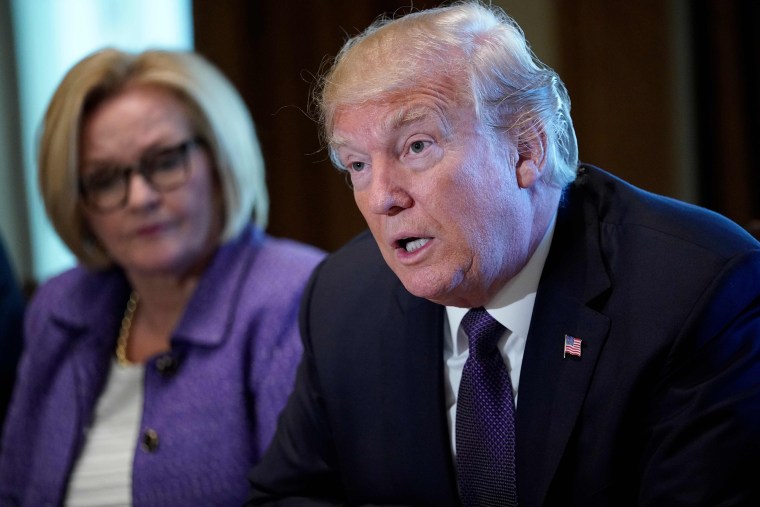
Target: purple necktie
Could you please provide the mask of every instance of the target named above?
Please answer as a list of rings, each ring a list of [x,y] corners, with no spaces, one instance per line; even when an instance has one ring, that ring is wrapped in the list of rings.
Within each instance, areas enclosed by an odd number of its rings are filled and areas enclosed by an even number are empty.
[[[517,506],[516,468],[515,461],[515,430],[513,393],[509,373],[497,346],[498,341],[506,329],[481,308],[470,309],[462,321],[462,325],[469,339],[469,356],[464,366],[457,400],[456,423],[456,451],[457,473],[461,498],[464,506]]]

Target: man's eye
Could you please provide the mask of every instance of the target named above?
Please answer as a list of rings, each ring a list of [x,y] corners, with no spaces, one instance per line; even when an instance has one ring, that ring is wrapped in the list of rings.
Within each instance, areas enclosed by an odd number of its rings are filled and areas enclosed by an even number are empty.
[[[417,154],[421,153],[426,147],[428,143],[424,141],[416,141],[411,143],[409,148],[412,153]]]
[[[360,172],[364,169],[365,169],[366,165],[364,162],[351,162],[349,165],[349,169],[356,172]]]

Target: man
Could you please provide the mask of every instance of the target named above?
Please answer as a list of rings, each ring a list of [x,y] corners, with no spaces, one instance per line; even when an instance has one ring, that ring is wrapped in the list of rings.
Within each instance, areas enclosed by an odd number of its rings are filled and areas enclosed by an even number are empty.
[[[15,381],[17,366],[23,346],[22,327],[25,300],[21,289],[17,282],[10,260],[3,243],[0,240],[0,434],[2,434],[3,425]]]
[[[501,10],[468,1],[377,23],[345,45],[323,82],[320,104],[325,135],[334,163],[349,174],[356,202],[371,229],[328,258],[314,273],[303,302],[300,324],[306,351],[295,388],[268,453],[251,475],[251,504],[329,504],[585,506],[656,505],[750,505],[760,498],[757,478],[760,437],[760,245],[736,225],[714,213],[642,191],[592,166],[579,164],[567,93],[558,76],[533,57],[519,28]]]

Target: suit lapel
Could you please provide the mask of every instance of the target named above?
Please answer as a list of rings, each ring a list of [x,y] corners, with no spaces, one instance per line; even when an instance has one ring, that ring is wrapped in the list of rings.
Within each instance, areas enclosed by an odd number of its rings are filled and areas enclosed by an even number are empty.
[[[563,296],[549,294],[541,300],[541,307],[549,309],[553,319],[540,320],[532,324],[523,362],[519,388],[517,416],[517,434],[518,478],[521,502],[525,505],[541,505],[557,468],[581,408],[600,351],[606,338],[609,324],[606,318]],[[569,356],[563,357],[564,337],[566,333],[582,340],[581,357]],[[542,311],[533,314],[537,316],[548,314]]]
[[[582,407],[595,367],[609,330],[609,319],[597,311],[609,293],[610,283],[601,255],[596,215],[571,194],[579,192],[571,187],[559,215],[550,253],[539,285],[521,371],[516,421],[519,496],[522,505],[542,505],[565,450]],[[563,354],[565,334],[582,340],[580,357]]]
[[[419,501],[432,505],[458,505],[458,498],[455,471],[450,450],[443,378],[443,307],[410,295],[399,282],[397,293],[399,331],[384,349],[384,362],[388,373],[385,388],[388,396],[398,402],[391,417],[398,418],[398,426],[385,442],[391,443],[401,455],[394,463],[392,468],[396,485],[404,484]]]

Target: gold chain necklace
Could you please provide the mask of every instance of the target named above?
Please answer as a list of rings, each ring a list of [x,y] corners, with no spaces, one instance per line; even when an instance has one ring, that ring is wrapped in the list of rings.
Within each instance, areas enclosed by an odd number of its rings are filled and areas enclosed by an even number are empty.
[[[127,359],[126,349],[134,314],[137,308],[139,300],[139,296],[134,289],[131,293],[124,312],[117,341],[116,351],[115,351],[118,364],[122,366],[127,366],[133,363]]]

